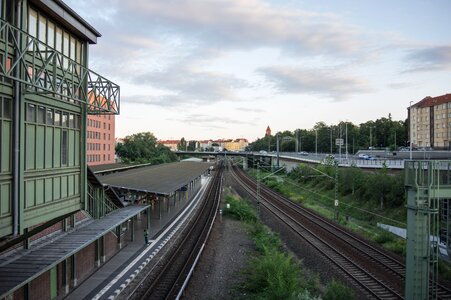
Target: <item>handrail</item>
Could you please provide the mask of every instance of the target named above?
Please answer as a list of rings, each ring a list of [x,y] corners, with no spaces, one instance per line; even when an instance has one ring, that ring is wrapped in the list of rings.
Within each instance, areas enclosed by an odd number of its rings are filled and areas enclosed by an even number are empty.
[[[114,83],[54,49],[31,35],[0,18],[0,75],[25,84],[27,93],[50,94],[56,95],[60,98],[79,102],[87,105],[89,114],[119,114],[120,98],[120,86]]]

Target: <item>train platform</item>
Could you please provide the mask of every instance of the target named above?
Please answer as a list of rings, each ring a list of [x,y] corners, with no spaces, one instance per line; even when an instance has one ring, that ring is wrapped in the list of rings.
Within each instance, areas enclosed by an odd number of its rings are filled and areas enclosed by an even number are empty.
[[[164,246],[177,231],[195,208],[205,192],[209,180],[206,176],[201,182],[198,190],[189,200],[183,199],[167,198],[162,201],[157,203],[151,210],[150,227],[148,234],[149,243],[145,245],[144,231],[147,227],[147,218],[143,216],[137,220],[135,224],[134,239],[128,241],[127,245],[70,293],[64,298],[69,300],[82,299],[114,299],[144,267]]]

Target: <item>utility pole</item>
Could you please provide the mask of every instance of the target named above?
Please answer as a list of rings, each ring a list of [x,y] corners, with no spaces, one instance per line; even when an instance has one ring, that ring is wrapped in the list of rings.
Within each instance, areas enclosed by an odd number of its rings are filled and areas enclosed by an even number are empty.
[[[348,161],[348,120],[346,120],[346,164]]]
[[[315,143],[315,151],[316,157],[318,155],[317,148],[318,133],[316,129],[315,132],[316,136]]]
[[[279,168],[279,133],[277,133],[276,136],[276,144],[277,160],[277,168]]]
[[[299,151],[299,147],[298,132],[299,134],[298,130],[296,130],[296,134],[295,147],[295,152],[298,153]]]
[[[410,130],[409,134],[410,154],[410,160],[412,160],[412,133],[413,129],[412,122],[412,109],[411,111],[413,101],[410,101],[409,110],[409,126]]]
[[[332,156],[332,126],[331,124],[330,131],[330,153]]]

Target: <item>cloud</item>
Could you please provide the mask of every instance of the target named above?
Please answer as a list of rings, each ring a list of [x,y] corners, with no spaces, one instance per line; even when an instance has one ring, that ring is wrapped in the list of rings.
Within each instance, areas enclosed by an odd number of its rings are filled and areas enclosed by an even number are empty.
[[[411,87],[416,85],[412,83],[402,82],[394,82],[387,85],[389,88],[396,89],[410,88]]]
[[[406,61],[410,64],[409,68],[404,71],[406,73],[415,72],[436,71],[451,70],[451,46],[435,46],[437,47],[432,47],[410,50],[406,57]]]
[[[226,125],[233,124],[242,124],[249,125],[253,124],[253,123],[249,121],[245,121],[238,119],[227,117],[222,115],[218,116],[207,115],[201,114],[190,114],[175,120],[185,123],[197,125],[204,124],[210,125],[213,124],[222,124]],[[222,129],[222,126],[218,127]]]
[[[314,94],[323,95],[338,101],[345,100],[351,96],[357,94],[370,92],[371,90],[368,86],[367,82],[361,79],[347,75],[341,74],[340,70],[314,69],[307,69],[277,66],[261,68],[257,71],[266,77],[267,80],[273,83],[275,88],[281,93],[304,94]]]
[[[137,75],[132,78],[133,83],[139,85],[149,85],[153,87],[164,91],[168,91],[171,94],[155,97],[138,97],[128,102],[151,104],[163,106],[169,106],[186,104],[197,105],[201,104],[203,105],[216,103],[222,101],[240,101],[235,90],[247,86],[246,81],[231,75],[208,71],[204,71],[191,66],[183,65],[177,65],[162,71],[155,71]]]
[[[345,24],[336,15],[330,14],[318,13],[280,7],[268,4],[260,0],[250,0],[246,1],[236,0],[191,0],[157,1],[136,0],[120,2],[122,15],[147,20],[149,27],[164,31],[169,34],[180,34],[197,40],[201,43],[222,47],[244,49],[272,46],[277,48],[281,46],[304,53],[321,53],[348,54],[356,52],[362,44],[359,30],[355,27]],[[134,22],[139,22],[136,18]]]
[[[248,113],[264,113],[267,111],[262,109],[256,108],[241,107],[237,107],[236,109],[235,107],[235,110]]]

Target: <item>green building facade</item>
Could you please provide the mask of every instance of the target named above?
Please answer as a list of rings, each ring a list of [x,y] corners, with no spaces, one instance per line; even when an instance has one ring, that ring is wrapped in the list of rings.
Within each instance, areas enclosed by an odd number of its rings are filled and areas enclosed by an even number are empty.
[[[0,203],[0,238],[18,236],[43,223],[86,209],[88,189],[86,158],[86,126],[88,114],[108,113],[116,115],[119,111],[119,86],[88,69],[88,46],[95,43],[100,34],[60,0],[0,0]]]

